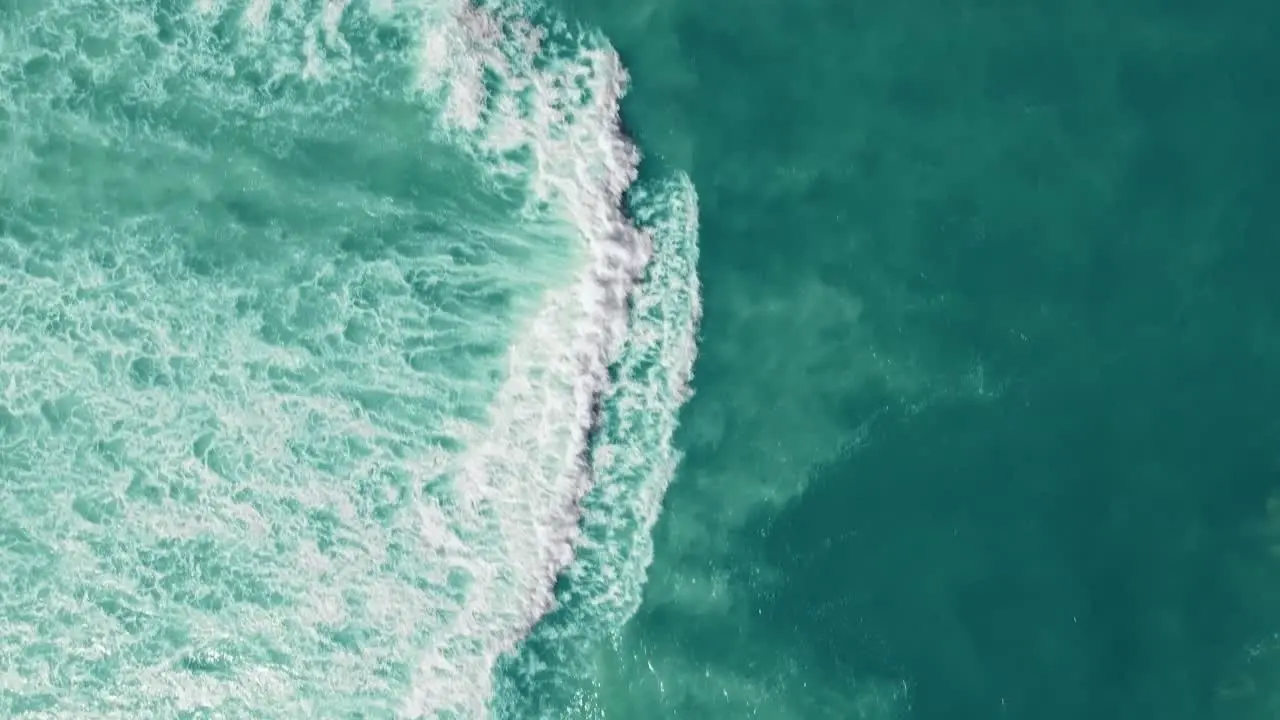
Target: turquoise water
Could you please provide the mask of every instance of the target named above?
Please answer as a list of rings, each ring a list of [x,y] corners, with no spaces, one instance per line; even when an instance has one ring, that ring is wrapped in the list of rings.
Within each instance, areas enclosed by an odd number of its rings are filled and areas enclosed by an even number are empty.
[[[1279,262],[1275,125],[1278,10],[1244,1],[1051,5],[563,0],[549,4],[442,0],[10,0],[0,5],[0,711],[15,717],[364,718],[1272,718],[1279,709],[1280,448],[1280,346],[1271,277]]]
[[[620,610],[601,622],[617,622],[638,597],[648,525],[631,516],[654,511],[674,465],[671,435],[690,369],[696,320],[696,192],[679,171],[634,184],[637,151],[617,130],[617,99],[627,75],[601,36],[565,25],[543,34],[514,8],[477,9],[451,4],[97,2],[7,3],[0,14],[4,165],[0,211],[0,588],[0,696],[6,717],[477,717],[493,702],[493,667],[546,611],[578,538],[581,495],[596,486],[619,496],[590,521],[610,530],[591,537]],[[622,214],[624,191],[643,230]]]

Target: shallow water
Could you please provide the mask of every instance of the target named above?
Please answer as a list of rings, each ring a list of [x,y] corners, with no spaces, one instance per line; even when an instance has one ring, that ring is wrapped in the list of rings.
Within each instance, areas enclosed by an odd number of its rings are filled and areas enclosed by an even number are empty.
[[[565,25],[544,33],[513,8],[442,3],[84,2],[6,4],[0,33],[4,166],[0,189],[0,568],[0,699],[6,715],[124,717],[476,717],[493,703],[492,669],[551,605],[554,580],[572,558],[583,492],[619,483],[630,514],[656,502],[670,474],[671,432],[694,350],[697,199],[685,176],[675,173],[634,186],[636,150],[617,130],[617,100],[627,77],[603,37]],[[617,528],[594,543],[611,570],[639,587],[642,575],[624,559],[648,528],[610,520],[610,505],[592,521]],[[588,465],[591,428],[617,426],[634,444]],[[621,214],[626,190],[643,231]]]

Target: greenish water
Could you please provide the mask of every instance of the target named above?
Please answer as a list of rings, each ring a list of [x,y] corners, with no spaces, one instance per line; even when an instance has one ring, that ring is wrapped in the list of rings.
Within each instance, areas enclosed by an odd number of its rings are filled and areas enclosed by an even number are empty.
[[[693,397],[681,413],[682,464],[665,498],[643,604],[588,680],[559,687],[586,716],[616,718],[1270,718],[1280,711],[1280,668],[1273,652],[1280,573],[1268,500],[1280,484],[1280,338],[1273,277],[1280,261],[1275,86],[1279,17],[1273,5],[1243,2],[1007,3],[630,3],[565,1],[569,14],[604,28],[635,76],[624,115],[654,165],[687,168],[700,196],[704,311]],[[533,683],[527,693],[559,717],[565,704]],[[528,650],[557,658],[551,643]]]
[[[493,668],[546,612],[575,545],[602,558],[597,570],[602,628],[622,623],[642,584],[648,525],[674,467],[672,433],[692,362],[697,314],[697,193],[679,171],[635,183],[636,154],[615,125],[625,74],[603,37],[568,25],[542,37],[519,7],[474,8],[451,3],[69,1],[0,4],[0,529],[0,716],[125,718],[478,717],[494,702]],[[582,524],[600,529],[579,541],[580,498],[592,487],[611,494]],[[621,212],[624,191],[640,229]]]
[[[356,0],[11,0],[0,5],[0,714],[7,717],[306,718],[1078,718],[1263,720],[1280,714],[1280,375],[1280,330],[1272,279],[1280,261],[1277,9],[1240,0],[1063,4],[559,0],[550,3]]]

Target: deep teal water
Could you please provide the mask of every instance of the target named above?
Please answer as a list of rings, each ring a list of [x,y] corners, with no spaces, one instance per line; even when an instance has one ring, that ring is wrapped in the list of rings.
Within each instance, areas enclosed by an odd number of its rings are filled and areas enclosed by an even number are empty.
[[[570,13],[606,30],[636,79],[624,109],[629,126],[654,164],[687,167],[700,195],[704,315],[693,397],[682,412],[679,445],[687,454],[663,504],[644,602],[590,682],[608,718],[1265,718],[1277,713],[1276,600],[1280,571],[1272,550],[1280,432],[1280,339],[1273,277],[1280,260],[1275,87],[1280,19],[1273,5],[1247,2],[995,3],[617,3],[569,0]]]

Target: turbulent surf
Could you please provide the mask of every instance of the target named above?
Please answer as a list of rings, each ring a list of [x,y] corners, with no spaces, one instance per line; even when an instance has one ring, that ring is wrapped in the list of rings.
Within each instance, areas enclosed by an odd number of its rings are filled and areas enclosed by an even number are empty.
[[[637,181],[639,152],[619,129],[618,106],[628,75],[605,39],[529,4],[270,0],[19,0],[0,9],[0,582],[0,704],[6,715],[104,717],[479,717],[496,711],[494,671],[554,607],[557,577],[570,583],[573,628],[548,635],[567,659],[581,638],[604,639],[634,611],[648,560],[647,536],[676,463],[671,434],[689,382],[698,314],[696,194],[685,176]]]

